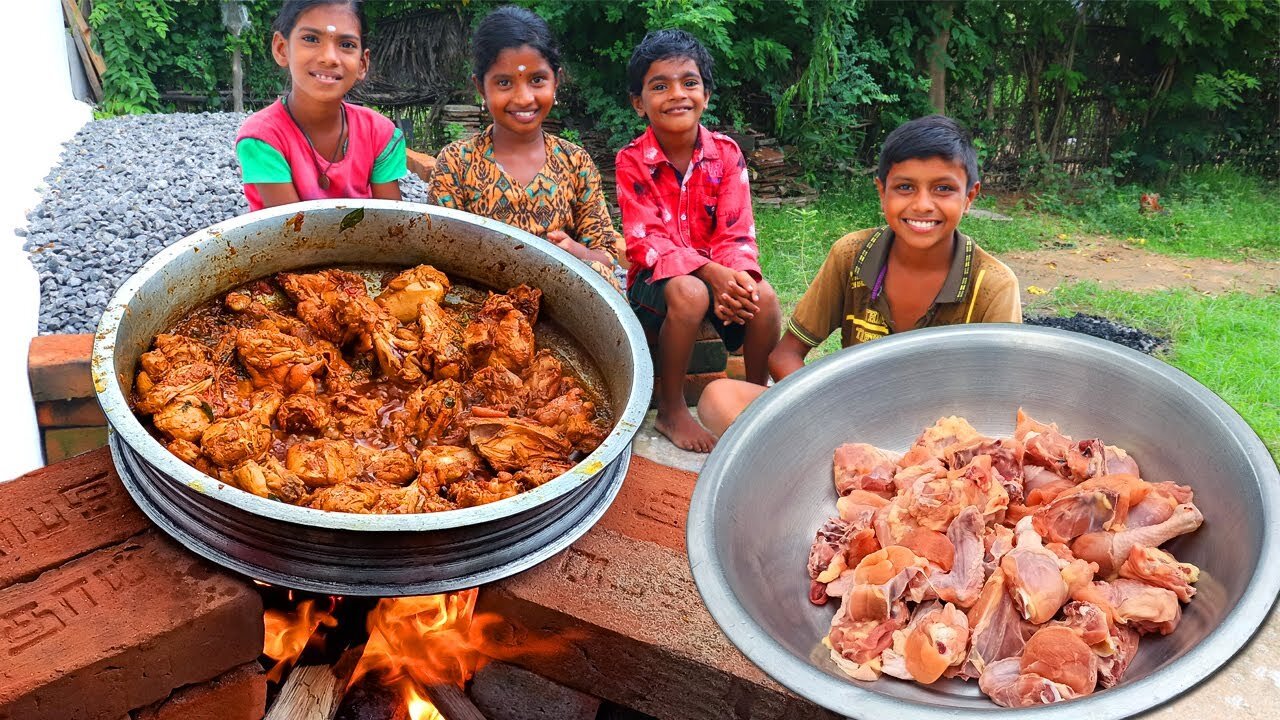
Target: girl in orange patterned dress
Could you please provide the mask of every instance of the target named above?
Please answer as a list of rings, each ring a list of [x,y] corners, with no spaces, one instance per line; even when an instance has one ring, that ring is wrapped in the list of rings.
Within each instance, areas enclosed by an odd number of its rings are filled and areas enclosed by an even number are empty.
[[[473,34],[473,80],[494,122],[479,134],[450,144],[440,152],[429,185],[429,202],[489,217],[547,239],[587,263],[621,291],[623,277],[617,261],[619,237],[610,220],[597,167],[583,148],[543,131],[542,124],[554,103],[560,70],[559,54],[546,22],[527,9],[507,6],[487,14]]]

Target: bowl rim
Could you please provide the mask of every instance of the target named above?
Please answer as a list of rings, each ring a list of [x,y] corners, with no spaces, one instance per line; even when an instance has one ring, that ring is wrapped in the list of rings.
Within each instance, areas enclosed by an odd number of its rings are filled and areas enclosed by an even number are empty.
[[[1098,720],[1125,717],[1152,709],[1193,688],[1226,663],[1249,642],[1267,618],[1280,589],[1280,470],[1257,434],[1231,406],[1182,370],[1121,345],[1065,330],[1008,323],[953,326],[916,330],[836,352],[799,370],[750,405],[717,443],[703,468],[691,500],[687,526],[687,548],[692,575],[706,607],[730,641],[764,672],[792,691],[833,712],[888,718],[981,718],[995,712],[1011,720],[1063,720],[1087,716]],[[825,381],[826,372],[837,368],[852,374],[852,368],[875,361],[879,350],[922,351],[986,341],[1018,344],[1023,337],[1081,346],[1091,352],[1121,357],[1182,387],[1226,424],[1258,474],[1265,515],[1273,519],[1265,524],[1256,571],[1235,607],[1230,609],[1218,627],[1180,657],[1146,677],[1067,702],[1023,709],[1001,708],[959,708],[940,703],[925,703],[882,694],[849,680],[827,675],[785,648],[759,627],[733,592],[719,558],[714,521],[726,483],[733,481],[727,467],[751,435],[746,429],[770,421],[771,408],[791,397],[808,395]]]
[[[498,521],[528,512],[595,479],[600,471],[628,449],[644,418],[652,391],[653,371],[643,330],[624,297],[593,270],[553,243],[498,221],[449,208],[405,201],[366,199],[341,199],[308,201],[264,209],[231,218],[196,231],[158,252],[120,286],[108,303],[95,332],[91,361],[91,374],[96,396],[112,431],[161,472],[195,492],[249,513],[283,522],[324,529],[384,532],[445,530]],[[148,433],[129,406],[115,371],[114,354],[118,333],[130,299],[149,280],[173,260],[198,248],[216,250],[224,234],[246,226],[268,226],[272,221],[320,211],[335,211],[346,209],[379,210],[414,216],[427,215],[472,225],[525,249],[555,259],[577,277],[593,286],[615,312],[629,340],[633,355],[632,391],[625,407],[616,411],[614,427],[599,446],[562,475],[538,487],[506,499],[474,507],[430,513],[370,515],[324,511],[261,498],[201,472],[177,458]]]

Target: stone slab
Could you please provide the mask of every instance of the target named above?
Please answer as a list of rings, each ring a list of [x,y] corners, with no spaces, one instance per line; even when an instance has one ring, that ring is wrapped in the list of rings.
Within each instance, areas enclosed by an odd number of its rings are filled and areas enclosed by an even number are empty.
[[[588,694],[563,686],[540,675],[506,663],[493,662],[478,670],[471,681],[467,694],[488,720],[596,720],[601,704],[600,700]]]

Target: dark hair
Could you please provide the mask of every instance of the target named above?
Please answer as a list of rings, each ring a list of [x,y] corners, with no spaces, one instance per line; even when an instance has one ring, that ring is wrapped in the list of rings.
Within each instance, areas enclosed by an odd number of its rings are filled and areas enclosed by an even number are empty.
[[[555,74],[561,70],[560,54],[548,25],[540,16],[527,9],[514,6],[506,6],[495,9],[485,16],[476,27],[472,35],[473,73],[481,81],[503,50],[528,46],[543,56]]]
[[[704,86],[708,92],[714,90],[713,69],[713,59],[705,47],[692,35],[686,31],[675,29],[664,29],[649,32],[635,48],[628,63],[627,72],[628,91],[633,97],[641,94],[646,73],[654,62],[677,58],[691,60],[696,64]]]
[[[925,159],[939,157],[963,165],[966,175],[966,193],[979,181],[976,151],[969,131],[953,119],[944,115],[935,114],[912,120],[898,127],[887,136],[881,150],[876,177],[883,183],[894,164],[910,159]]]
[[[364,32],[367,24],[362,5],[362,0],[284,0],[279,13],[272,25],[272,30],[280,33],[287,39],[295,27],[301,14],[315,7],[325,5],[344,5],[356,16],[360,28],[359,33],[362,47],[364,43]]]

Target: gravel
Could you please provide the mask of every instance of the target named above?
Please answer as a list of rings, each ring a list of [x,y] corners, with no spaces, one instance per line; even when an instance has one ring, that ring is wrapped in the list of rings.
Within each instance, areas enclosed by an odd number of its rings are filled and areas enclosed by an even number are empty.
[[[1102,317],[1077,313],[1069,317],[1041,316],[1024,318],[1024,324],[1051,327],[1081,333],[1120,344],[1143,353],[1151,354],[1169,344],[1169,339],[1155,336],[1132,327],[1124,325]]]
[[[29,215],[25,246],[41,280],[40,326],[40,333],[92,333],[114,290],[161,249],[195,231],[248,211],[233,150],[235,134],[247,115],[232,112],[130,116],[90,122],[67,143],[58,166],[46,177],[41,201]],[[405,200],[424,202],[426,185],[412,173],[400,182]]]

